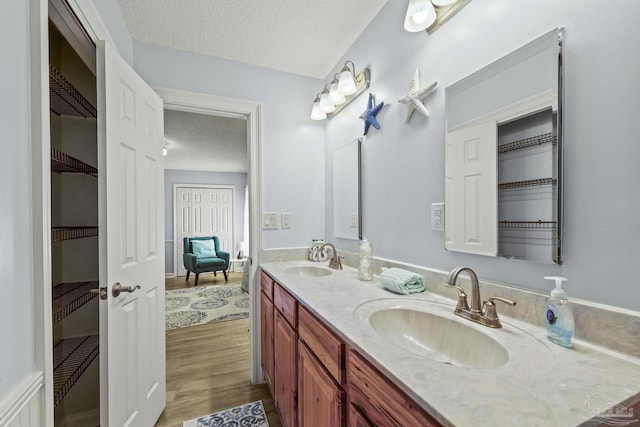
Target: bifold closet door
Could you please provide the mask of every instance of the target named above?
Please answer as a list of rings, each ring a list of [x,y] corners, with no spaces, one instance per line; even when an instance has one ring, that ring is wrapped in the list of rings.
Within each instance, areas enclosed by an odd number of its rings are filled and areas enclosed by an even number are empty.
[[[175,203],[176,223],[176,239],[175,243],[176,253],[177,276],[187,275],[183,263],[183,238],[198,236],[218,236],[221,250],[228,252],[234,257],[233,244],[233,190],[229,188],[199,187],[185,186],[187,187],[176,187]]]

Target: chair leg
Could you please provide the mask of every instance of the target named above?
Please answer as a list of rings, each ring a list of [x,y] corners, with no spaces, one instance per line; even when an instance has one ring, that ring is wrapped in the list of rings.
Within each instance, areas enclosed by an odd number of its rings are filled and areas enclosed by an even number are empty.
[[[225,284],[228,280],[228,272],[227,270],[223,270],[223,272],[225,279]]]
[[[189,279],[190,271],[187,270],[186,279],[187,282]]]
[[[214,277],[217,277],[216,271],[212,272],[214,273]]]
[[[193,286],[197,286],[199,277],[199,273],[196,273],[195,275],[196,279],[195,280],[195,285]]]

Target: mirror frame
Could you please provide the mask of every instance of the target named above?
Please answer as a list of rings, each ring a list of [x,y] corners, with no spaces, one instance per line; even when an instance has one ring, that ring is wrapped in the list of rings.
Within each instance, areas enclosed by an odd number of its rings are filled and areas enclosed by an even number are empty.
[[[363,221],[362,202],[362,145],[363,139],[362,137],[358,137],[339,147],[333,152],[333,234],[335,238],[350,240],[362,240],[363,233],[362,228]],[[336,181],[336,154],[339,150],[347,148],[352,143],[356,143],[356,177],[357,181],[354,189],[357,191],[356,200],[357,205],[356,209],[357,215],[357,235],[353,236],[345,237],[345,235],[338,235],[336,225],[337,221],[336,208],[336,189],[339,187]]]

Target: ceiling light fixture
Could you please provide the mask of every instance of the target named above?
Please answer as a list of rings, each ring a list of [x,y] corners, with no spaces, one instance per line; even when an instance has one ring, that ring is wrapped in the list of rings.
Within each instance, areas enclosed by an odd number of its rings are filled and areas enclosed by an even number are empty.
[[[346,61],[341,71],[334,76],[332,80],[314,100],[311,116],[311,120],[318,120],[331,119],[369,87],[370,81],[370,70],[366,68],[357,73],[353,61]]]
[[[407,11],[404,22],[404,27],[406,31],[413,32],[417,32],[425,30],[429,33],[431,33],[441,26],[459,10],[471,0],[409,0]]]

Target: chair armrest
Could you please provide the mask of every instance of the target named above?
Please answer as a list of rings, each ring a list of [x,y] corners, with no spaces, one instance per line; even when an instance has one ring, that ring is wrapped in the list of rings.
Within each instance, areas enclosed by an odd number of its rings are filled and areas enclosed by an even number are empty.
[[[228,252],[222,251],[221,250],[216,253],[218,258],[224,259],[225,263],[228,268],[230,260],[230,255]]]
[[[190,270],[188,271],[196,272],[197,262],[197,256],[191,253],[184,253],[183,256],[183,262],[185,269]]]

